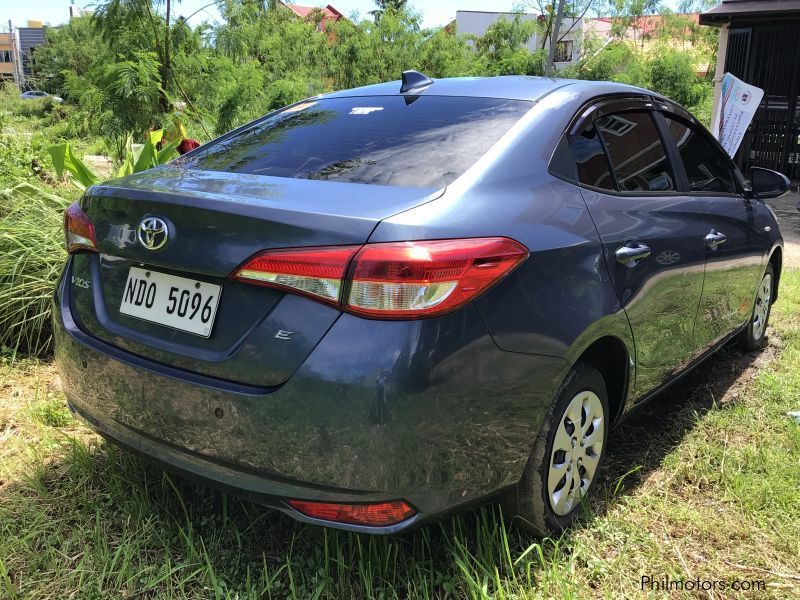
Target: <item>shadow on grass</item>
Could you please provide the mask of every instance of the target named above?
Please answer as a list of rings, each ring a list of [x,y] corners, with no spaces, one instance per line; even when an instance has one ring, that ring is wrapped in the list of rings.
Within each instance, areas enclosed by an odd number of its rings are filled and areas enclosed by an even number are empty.
[[[0,593],[44,596],[49,584],[56,590],[101,590],[108,596],[139,593],[162,597],[315,597],[434,597],[480,595],[484,585],[534,586],[551,563],[559,561],[559,552],[571,543],[569,533],[550,545],[516,529],[507,530],[496,506],[490,505],[394,539],[350,534],[297,523],[282,514],[164,472],[112,445],[66,438],[62,460],[44,461],[27,479],[5,486],[0,497]],[[761,353],[745,354],[730,345],[651,402],[635,411],[612,435],[601,484],[608,491],[592,503],[592,514],[583,517],[576,527],[584,527],[614,504],[617,482],[623,478],[622,495],[633,492],[690,431],[697,418],[710,411]],[[563,572],[565,590],[576,585],[569,573]],[[50,574],[45,578],[31,577],[33,571]],[[527,551],[524,561],[516,558]]]
[[[618,483],[625,493],[630,493],[645,481],[650,473],[659,468],[665,457],[677,447],[699,419],[722,401],[728,391],[738,383],[742,373],[762,357],[774,353],[776,348],[768,346],[754,352],[745,352],[736,342],[728,344],[700,365],[657,396],[635,408],[611,434],[603,475],[602,482],[614,489]],[[599,500],[593,505],[595,515],[603,511],[604,500]],[[728,399],[726,406],[732,404]]]

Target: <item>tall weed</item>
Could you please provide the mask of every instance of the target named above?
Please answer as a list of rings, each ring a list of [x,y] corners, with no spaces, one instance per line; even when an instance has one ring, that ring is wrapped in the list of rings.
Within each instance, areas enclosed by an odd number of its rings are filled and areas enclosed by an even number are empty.
[[[50,321],[53,290],[66,257],[64,245],[62,219],[69,200],[27,183],[21,183],[0,192],[0,346],[31,355],[45,355],[51,350],[52,334]]]

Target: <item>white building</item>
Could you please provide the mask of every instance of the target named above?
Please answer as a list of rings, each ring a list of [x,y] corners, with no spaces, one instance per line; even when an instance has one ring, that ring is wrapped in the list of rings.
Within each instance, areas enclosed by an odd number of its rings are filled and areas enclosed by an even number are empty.
[[[559,36],[560,41],[556,44],[555,55],[555,65],[556,69],[565,67],[580,59],[580,42],[582,26],[582,19],[564,18]],[[506,12],[474,11],[456,11],[456,27],[459,34],[480,36],[484,35],[489,26],[501,19],[513,20],[517,14]],[[527,47],[532,52],[542,49],[543,33],[535,33],[528,41]],[[539,15],[526,13],[521,18],[525,21],[535,21],[539,19]],[[549,40],[544,40],[544,48],[549,49]]]

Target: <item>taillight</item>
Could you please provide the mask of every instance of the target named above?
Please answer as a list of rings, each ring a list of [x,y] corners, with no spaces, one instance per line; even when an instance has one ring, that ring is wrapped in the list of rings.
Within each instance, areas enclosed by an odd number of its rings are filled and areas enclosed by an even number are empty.
[[[320,502],[297,500],[287,500],[287,504],[305,516],[322,520],[346,524],[374,526],[387,526],[396,524],[406,520],[416,514],[415,510],[402,500],[367,504],[353,504]]]
[[[528,256],[528,250],[516,241],[506,238],[471,238],[467,239],[380,243],[361,246],[325,247],[264,251],[254,256],[232,274],[232,279],[287,289],[339,306],[345,311],[362,316],[381,319],[408,319],[429,317],[453,311],[471,301],[507,274]]]
[[[83,250],[97,252],[97,245],[93,223],[77,202],[70,205],[66,210],[64,216],[64,228],[67,253],[72,254]]]
[[[471,301],[506,274],[528,256],[527,248],[508,238],[475,238],[469,239],[367,244],[355,256],[349,293],[343,308],[350,312],[368,317],[402,319],[432,316],[452,311]]]
[[[358,250],[360,246],[341,246],[265,251],[255,255],[231,275],[233,279],[271,287],[286,288],[328,303],[338,304],[341,288],[348,265],[353,256]]]

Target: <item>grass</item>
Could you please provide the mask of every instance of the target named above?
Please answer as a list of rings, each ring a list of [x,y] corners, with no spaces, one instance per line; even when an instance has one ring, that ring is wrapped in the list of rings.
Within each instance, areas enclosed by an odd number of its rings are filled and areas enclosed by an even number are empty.
[[[26,353],[38,355],[47,353],[51,343],[50,320],[53,290],[66,258],[63,237],[63,212],[70,201],[25,182],[6,190],[0,190],[0,347],[14,348]]]
[[[63,239],[63,210],[81,194],[75,186],[55,178],[47,147],[61,140],[57,130],[63,126],[62,106],[46,101],[20,99],[19,92],[11,85],[0,86],[0,209],[0,348],[14,348],[22,352],[35,355],[47,355],[50,349],[50,307],[53,288],[66,256]]]
[[[388,539],[349,534],[299,524],[278,513],[164,473],[95,436],[67,413],[54,368],[46,362],[5,360],[0,369],[0,597],[7,598],[488,598],[606,598],[659,596],[653,589],[641,590],[641,578],[722,582],[715,592],[673,591],[671,597],[729,597],[733,581],[765,586],[756,597],[781,598],[800,595],[800,428],[785,413],[800,407],[800,270],[784,274],[781,300],[774,308],[769,347],[751,355],[728,347],[660,398],[633,414],[614,434],[598,492],[577,526],[557,539],[538,540],[505,525],[496,506],[490,505],[401,537]]]

